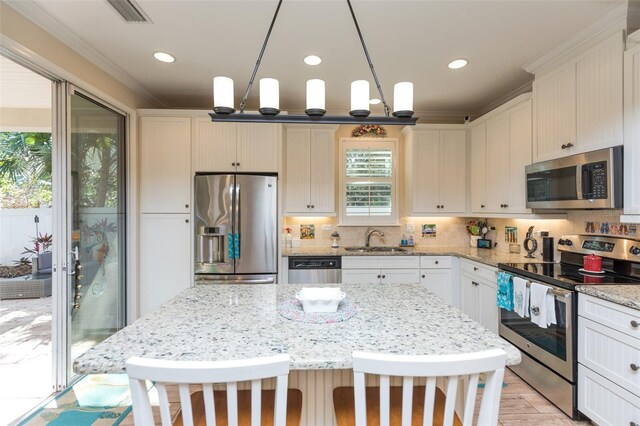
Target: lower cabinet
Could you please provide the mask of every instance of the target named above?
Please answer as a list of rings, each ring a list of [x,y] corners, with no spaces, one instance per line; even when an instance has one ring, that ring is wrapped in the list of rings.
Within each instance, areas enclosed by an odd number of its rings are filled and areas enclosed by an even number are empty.
[[[578,409],[591,420],[597,424],[628,425],[640,425],[640,326],[640,311],[580,293],[578,299]]]
[[[454,295],[452,281],[451,257],[429,256],[423,256],[421,259],[420,283],[424,285],[426,289],[433,293],[452,306],[454,303]]]
[[[342,283],[369,283],[373,284],[386,283],[395,283],[399,284],[420,283],[420,272],[419,268],[420,264],[419,256],[346,256],[342,258]]]
[[[191,240],[192,228],[189,214],[142,214],[140,230],[140,316],[144,315],[155,309],[172,298],[191,285]]]
[[[497,305],[497,269],[489,266],[466,260],[461,260],[460,288],[461,310],[486,328],[498,334],[499,312]]]

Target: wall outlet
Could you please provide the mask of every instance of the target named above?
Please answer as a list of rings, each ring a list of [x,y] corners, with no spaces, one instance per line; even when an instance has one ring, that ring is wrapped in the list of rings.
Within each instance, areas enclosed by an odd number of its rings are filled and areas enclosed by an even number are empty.
[[[322,226],[322,230],[325,231],[331,231],[332,229],[332,225],[328,224],[323,224]]]
[[[406,223],[408,224],[405,224],[405,232],[409,233],[413,233],[415,232],[415,228],[414,224],[410,223]]]
[[[550,235],[549,231],[547,230],[537,230],[539,231],[534,231],[534,236],[541,237],[543,233],[546,233],[546,235]]]

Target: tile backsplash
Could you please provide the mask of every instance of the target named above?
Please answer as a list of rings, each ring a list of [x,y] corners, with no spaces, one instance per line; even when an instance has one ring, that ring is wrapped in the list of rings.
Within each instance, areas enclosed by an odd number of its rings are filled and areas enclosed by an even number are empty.
[[[638,238],[640,233],[634,225],[620,226],[621,210],[599,210],[581,211],[568,211],[566,219],[488,219],[488,226],[496,228],[489,232],[486,238],[491,239],[496,250],[508,252],[510,243],[505,238],[505,228],[510,227],[510,236],[513,241],[513,234],[517,232],[517,244],[521,247],[530,226],[534,226],[534,231],[548,231],[550,236],[556,239],[565,234],[591,233],[598,236],[608,228],[601,225],[607,223],[610,235],[622,234],[626,231],[629,237]],[[415,244],[423,246],[435,245],[442,246],[453,246],[468,245],[471,240],[466,228],[471,220],[484,219],[478,218],[430,217],[426,218],[404,217],[401,221],[401,226],[373,226],[386,234],[383,238],[375,234],[371,238],[371,245],[380,245],[397,246],[403,238],[409,238],[411,226]],[[336,217],[284,217],[283,227],[291,227],[293,238],[300,238],[300,225],[315,224],[315,240],[301,240],[300,246],[329,246],[332,240],[330,236],[333,231],[337,231],[340,235],[339,243],[340,247],[363,245],[367,227],[339,226]],[[423,236],[422,229],[424,225],[435,225],[437,230],[435,238],[428,233]],[[534,256],[541,258],[542,237],[536,236],[540,248]],[[323,225],[330,225],[330,229],[323,229]],[[593,222],[593,227],[586,225]]]

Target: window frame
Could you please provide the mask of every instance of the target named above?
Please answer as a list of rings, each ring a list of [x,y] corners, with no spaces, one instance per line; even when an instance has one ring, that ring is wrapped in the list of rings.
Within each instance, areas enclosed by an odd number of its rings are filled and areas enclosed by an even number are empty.
[[[339,182],[340,188],[339,192],[340,196],[339,204],[340,208],[339,216],[340,226],[398,226],[400,209],[399,202],[399,185],[398,172],[399,150],[398,151],[399,141],[397,138],[355,138],[340,138],[340,171]],[[358,149],[371,149],[382,148],[391,149],[392,153],[391,184],[391,216],[347,216],[346,211],[346,149]]]

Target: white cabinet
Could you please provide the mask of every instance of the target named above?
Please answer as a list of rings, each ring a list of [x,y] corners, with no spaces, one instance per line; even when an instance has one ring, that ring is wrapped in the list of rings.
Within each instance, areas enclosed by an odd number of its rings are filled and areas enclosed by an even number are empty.
[[[625,52],[624,57],[625,76],[624,89],[624,214],[620,220],[627,223],[640,223],[640,167],[637,167],[640,163],[640,30],[630,36],[637,44]]]
[[[308,128],[292,127],[286,129],[286,151],[285,214],[292,215],[315,215],[332,216],[336,215],[335,202],[335,132],[337,127]]]
[[[191,283],[191,242],[192,228],[189,214],[141,214],[140,235],[141,239],[140,252],[140,315],[144,315],[171,299],[181,291],[189,287]]]
[[[463,259],[461,263],[460,286],[461,310],[486,328],[498,334],[499,312],[497,305],[497,286],[496,277],[497,269],[492,267]]]
[[[381,283],[398,284],[420,283],[420,263],[419,256],[344,256],[342,259],[342,283],[366,283],[377,284]]]
[[[140,122],[141,141],[140,146],[140,208],[142,213],[190,213],[191,185],[191,152],[190,148],[191,134],[191,122],[189,117],[141,117]]]
[[[578,56],[568,60],[554,69],[536,76],[533,86],[534,98],[534,139],[533,162],[541,161],[618,145],[623,143],[623,114],[622,110],[623,78],[623,56],[624,42],[622,33],[617,33]]]
[[[578,409],[597,424],[640,424],[640,326],[640,311],[580,293],[578,300]]]
[[[471,133],[471,212],[479,214],[530,213],[526,206],[525,166],[531,163],[532,131],[532,118],[530,94],[524,94],[482,117],[474,121]]]
[[[430,125],[418,125],[411,128],[406,126],[402,131],[405,137],[404,155],[406,215],[415,215],[441,213],[447,214],[456,213],[464,213],[466,209],[466,147],[467,132],[465,127],[461,125],[440,126]]]
[[[426,289],[433,293],[449,304],[453,306],[453,289],[452,282],[451,257],[431,256],[423,256],[420,260],[420,282],[424,285]]]
[[[214,123],[208,118],[198,118],[193,119],[194,134],[193,165],[193,171],[236,172],[278,172],[280,129],[279,124],[229,123]]]

